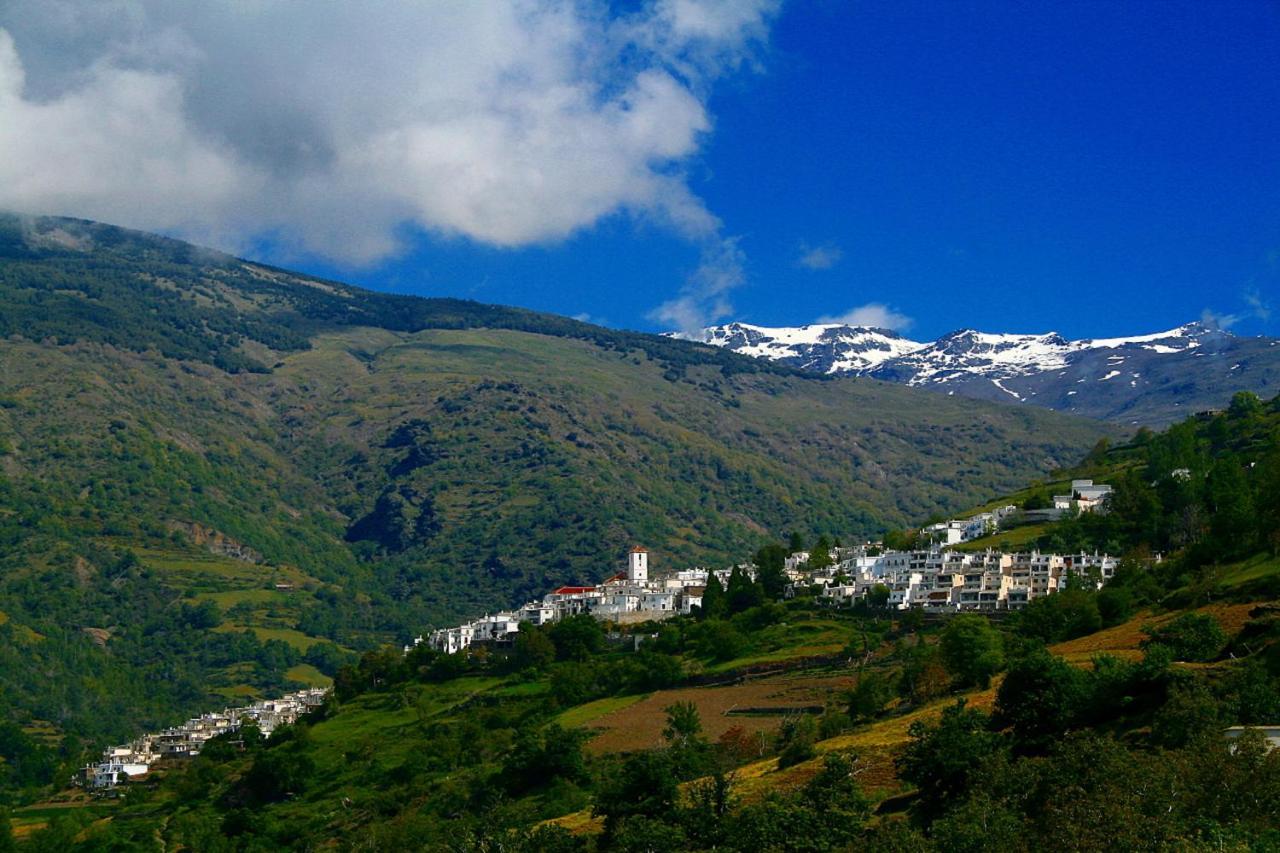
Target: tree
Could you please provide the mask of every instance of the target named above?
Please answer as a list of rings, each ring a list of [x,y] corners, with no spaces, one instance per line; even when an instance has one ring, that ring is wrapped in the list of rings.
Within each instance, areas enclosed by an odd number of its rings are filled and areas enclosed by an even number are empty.
[[[710,573],[703,595],[699,616],[699,620],[706,620],[721,619],[728,615],[728,604],[724,588],[716,574]]]
[[[876,607],[882,607],[887,606],[891,592],[889,587],[882,583],[875,583],[868,592],[866,598],[869,605]]]
[[[1018,616],[1017,631],[1025,636],[1034,637],[1047,644],[1066,640],[1096,632],[1102,626],[1102,619],[1098,609],[1097,596],[1093,591],[1072,587],[1052,595],[1033,599]]]
[[[1143,628],[1149,636],[1140,643],[1143,648],[1159,644],[1168,648],[1176,660],[1195,662],[1204,662],[1217,659],[1228,639],[1216,619],[1206,614],[1189,612],[1159,627]]]
[[[775,600],[782,597],[785,591],[787,580],[785,572],[785,562],[787,555],[784,547],[777,544],[769,544],[758,550],[755,556],[754,563],[757,568],[757,577],[767,600]]]
[[[1256,393],[1249,391],[1240,391],[1233,394],[1228,410],[1228,415],[1233,418],[1243,418],[1261,414],[1264,408],[1261,400]]]
[[[897,531],[888,531],[883,538],[883,544],[886,549],[897,551],[907,551],[914,550],[919,543],[920,532],[917,528]]]
[[[673,746],[684,746],[700,736],[702,729],[702,724],[696,704],[690,701],[675,703],[664,708],[667,718],[666,725],[663,731],[664,738]]]
[[[985,763],[1000,753],[1000,737],[987,729],[989,719],[985,713],[967,707],[962,699],[944,710],[937,725],[932,726],[922,721],[913,722],[908,731],[912,739],[896,763],[900,777],[918,787],[920,794],[916,809],[917,817],[926,825],[947,811],[951,805],[962,800],[968,791],[970,782]]]
[[[892,681],[882,673],[865,671],[860,674],[855,686],[846,694],[848,715],[854,723],[873,718],[878,715],[893,696],[893,688]]]
[[[513,645],[513,661],[519,670],[544,668],[549,665],[556,659],[557,647],[545,630],[528,622],[522,622]]]
[[[995,709],[995,724],[1011,729],[1018,748],[1026,750],[1041,750],[1074,725],[1078,714],[1087,697],[1084,673],[1057,656],[1041,650],[1016,662],[1006,675],[997,693]]]
[[[999,632],[992,627],[986,618],[975,614],[965,614],[953,618],[942,633],[939,645],[942,659],[947,668],[957,679],[962,686],[987,687],[992,676],[1004,667],[1003,639]]]
[[[559,779],[577,783],[586,781],[587,771],[581,745],[587,736],[581,730],[566,729],[553,722],[542,731],[527,729],[520,733],[503,767],[502,777],[510,793],[517,794],[544,787]]]
[[[763,591],[758,583],[754,582],[748,574],[739,567],[735,566],[730,574],[726,590],[726,595],[729,614],[735,614],[760,605],[764,600]]]
[[[799,532],[793,531],[789,537],[789,554],[795,554],[806,550],[803,538]]]
[[[728,661],[739,656],[746,647],[746,638],[730,624],[722,620],[714,620],[705,623],[695,642],[699,654],[718,662]]]
[[[556,621],[550,629],[550,638],[555,646],[557,659],[564,661],[585,661],[602,649],[604,644],[604,629],[600,622],[588,614],[578,614]]]
[[[0,807],[0,853],[13,853],[17,848],[16,842],[13,836],[10,816],[8,811],[5,807]]]
[[[1151,722],[1151,737],[1154,742],[1167,748],[1175,749],[1185,747],[1204,735],[1220,733],[1223,724],[1219,719],[1217,701],[1204,684],[1197,680],[1186,680],[1175,685],[1169,692],[1168,700],[1158,709]]]
[[[816,754],[815,745],[817,738],[817,727],[812,717],[806,714],[788,716],[780,726],[778,738],[779,755],[778,762],[779,769],[786,768],[810,759]]]
[[[924,703],[946,692],[950,680],[946,669],[941,662],[938,647],[924,643],[923,637],[917,637],[915,642],[902,648],[900,652],[903,660],[898,686],[899,695],[916,704]]]
[[[635,754],[627,759],[619,771],[604,781],[593,808],[594,815],[605,817],[605,836],[611,840],[623,819],[634,816],[661,818],[673,813],[678,797],[678,782],[670,756],[664,751],[649,751]]]
[[[815,571],[826,568],[832,565],[832,560],[830,554],[831,545],[829,540],[825,535],[821,535],[815,543],[810,553],[808,564],[810,570]]]

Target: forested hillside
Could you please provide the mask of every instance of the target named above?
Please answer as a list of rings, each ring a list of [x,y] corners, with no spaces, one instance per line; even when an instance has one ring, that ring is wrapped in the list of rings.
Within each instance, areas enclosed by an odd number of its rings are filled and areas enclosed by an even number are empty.
[[[163,725],[216,703],[327,680],[350,655],[386,642],[400,642],[440,621],[516,603],[563,581],[594,580],[609,573],[628,546],[643,541],[665,565],[736,560],[776,533],[796,527],[847,536],[871,535],[921,516],[959,508],[1075,459],[1106,430],[1091,422],[931,396],[868,381],[824,380],[710,348],[508,308],[384,295],[262,267],[177,242],[79,221],[6,217],[0,221],[0,611],[4,776],[9,786],[40,785],[80,758],[84,745]]]

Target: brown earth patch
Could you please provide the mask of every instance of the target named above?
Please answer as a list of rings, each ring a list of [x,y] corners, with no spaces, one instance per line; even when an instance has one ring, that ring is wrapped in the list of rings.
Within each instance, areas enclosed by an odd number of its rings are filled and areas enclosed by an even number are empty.
[[[775,731],[787,714],[802,706],[822,705],[838,700],[840,694],[852,687],[855,679],[850,673],[830,676],[778,676],[739,684],[716,687],[694,687],[659,691],[641,701],[591,721],[583,727],[595,734],[586,746],[593,753],[629,752],[659,747],[665,743],[662,734],[666,719],[665,708],[677,702],[693,702],[699,710],[705,736],[713,742],[730,729],[738,726],[749,736]],[[777,708],[777,716],[756,714],[728,714],[730,710]]]
[[[1051,651],[1074,663],[1087,663],[1094,655],[1106,653],[1129,660],[1136,660],[1141,656],[1140,647],[1146,636],[1144,626],[1153,625],[1158,626],[1177,618],[1179,613],[1153,615],[1144,611],[1125,623],[1079,638],[1050,646]],[[1199,608],[1194,612],[1205,613],[1214,617],[1228,635],[1235,636],[1249,619],[1249,612],[1256,607],[1256,603],[1242,604],[1214,604]]]

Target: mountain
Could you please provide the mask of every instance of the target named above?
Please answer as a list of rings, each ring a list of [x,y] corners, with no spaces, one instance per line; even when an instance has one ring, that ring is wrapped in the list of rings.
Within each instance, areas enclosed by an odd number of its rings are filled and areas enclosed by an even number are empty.
[[[1217,408],[1236,390],[1251,390],[1268,396],[1280,390],[1280,342],[1273,339],[1240,337],[1197,321],[1169,331],[1123,338],[1069,340],[1055,333],[1025,335],[984,333],[969,329],[953,332],[931,343],[916,343],[887,330],[841,325],[813,325],[794,328],[770,328],[734,323],[707,329],[701,339],[706,343],[823,374],[853,374],[985,400],[1025,403],[1128,424],[1164,424],[1197,410]]]
[[[816,324],[793,328],[767,328],[741,323],[733,323],[706,329],[702,342],[729,349],[745,355],[770,359],[805,370],[825,374],[865,374],[885,363],[922,349],[925,345],[905,338],[890,330],[834,324]]]
[[[600,327],[521,309],[381,294],[253,263],[164,238],[81,221],[0,216],[0,704],[23,731],[77,732],[83,739],[122,735],[231,698],[278,693],[293,684],[322,682],[349,653],[404,639],[426,628],[514,604],[558,584],[606,577],[631,544],[644,543],[658,564],[724,563],[791,529],[857,538],[956,509],[1073,461],[1112,428],[1040,410],[946,398],[867,379],[821,377],[713,347]]]

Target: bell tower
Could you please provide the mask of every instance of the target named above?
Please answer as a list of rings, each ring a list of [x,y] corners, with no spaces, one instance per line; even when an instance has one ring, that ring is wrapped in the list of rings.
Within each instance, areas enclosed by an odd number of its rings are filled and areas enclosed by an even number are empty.
[[[648,553],[646,549],[637,546],[631,549],[629,555],[627,577],[629,582],[641,584],[646,583],[648,579]]]

